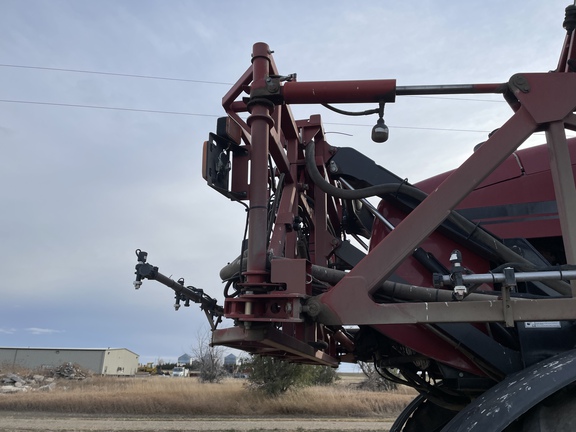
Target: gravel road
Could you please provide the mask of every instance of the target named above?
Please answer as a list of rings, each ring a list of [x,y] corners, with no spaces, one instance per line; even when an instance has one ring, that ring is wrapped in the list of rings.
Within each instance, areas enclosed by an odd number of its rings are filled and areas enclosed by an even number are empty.
[[[116,431],[255,431],[291,432],[311,430],[318,431],[328,430],[332,432],[347,431],[375,431],[384,432],[388,431],[392,424],[392,420],[383,420],[372,418],[361,419],[313,418],[222,418],[189,418],[169,416],[140,417],[136,416],[124,416],[120,417],[89,415],[72,415],[37,413],[0,412],[0,432],[43,431],[55,432]]]

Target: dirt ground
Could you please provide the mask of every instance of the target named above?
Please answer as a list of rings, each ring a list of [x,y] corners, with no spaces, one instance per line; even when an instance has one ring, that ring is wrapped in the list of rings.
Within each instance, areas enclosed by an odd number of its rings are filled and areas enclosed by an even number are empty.
[[[287,417],[273,418],[191,418],[168,416],[156,416],[152,417],[126,416],[119,417],[90,415],[71,415],[38,413],[0,412],[0,432],[43,431],[53,432],[120,431],[221,431],[229,432],[238,431],[280,432],[325,431],[337,432],[342,431],[374,431],[387,432],[392,424],[393,420],[389,419],[382,420],[373,418],[359,419],[291,418]]]

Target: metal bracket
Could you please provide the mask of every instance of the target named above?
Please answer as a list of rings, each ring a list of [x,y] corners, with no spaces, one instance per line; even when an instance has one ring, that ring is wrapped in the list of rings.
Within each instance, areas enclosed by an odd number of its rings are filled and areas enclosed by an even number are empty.
[[[503,270],[503,272],[505,279],[502,288],[502,303],[504,319],[506,327],[514,327],[514,319],[512,311],[512,306],[510,300],[510,293],[512,288],[516,288],[516,281],[514,269],[510,267],[508,267]]]
[[[450,262],[452,263],[452,267],[450,277],[454,282],[453,296],[454,300],[462,301],[468,293],[463,281],[463,274],[465,269],[461,266],[462,260],[462,256],[460,250],[453,250],[450,256]]]

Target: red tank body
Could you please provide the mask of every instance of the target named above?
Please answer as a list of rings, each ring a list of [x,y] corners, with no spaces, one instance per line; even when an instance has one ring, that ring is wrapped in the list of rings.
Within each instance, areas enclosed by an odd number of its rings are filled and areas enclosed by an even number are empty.
[[[548,149],[545,144],[516,151],[506,161],[466,198],[458,205],[457,210],[466,217],[479,224],[500,238],[527,238],[558,237],[562,235],[558,217],[558,212],[550,168]],[[447,172],[417,183],[416,186],[428,193],[438,186],[451,172]],[[576,162],[576,138],[568,139],[568,144],[571,160]],[[576,166],[573,161],[572,168],[576,172]]]

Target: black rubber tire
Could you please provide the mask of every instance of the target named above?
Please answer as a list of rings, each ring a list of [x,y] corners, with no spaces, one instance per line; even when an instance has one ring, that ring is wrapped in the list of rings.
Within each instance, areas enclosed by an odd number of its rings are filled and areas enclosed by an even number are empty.
[[[408,404],[396,419],[391,428],[389,432],[402,432],[403,428],[407,421],[418,408],[420,405],[426,401],[426,397],[420,393],[409,405]]]
[[[401,432],[438,432],[458,413],[456,412],[436,405],[429,401],[425,401],[417,408],[407,422]]]
[[[561,390],[548,398],[539,404],[515,422],[505,429],[505,432],[574,432],[576,429],[576,391],[575,384]]]

